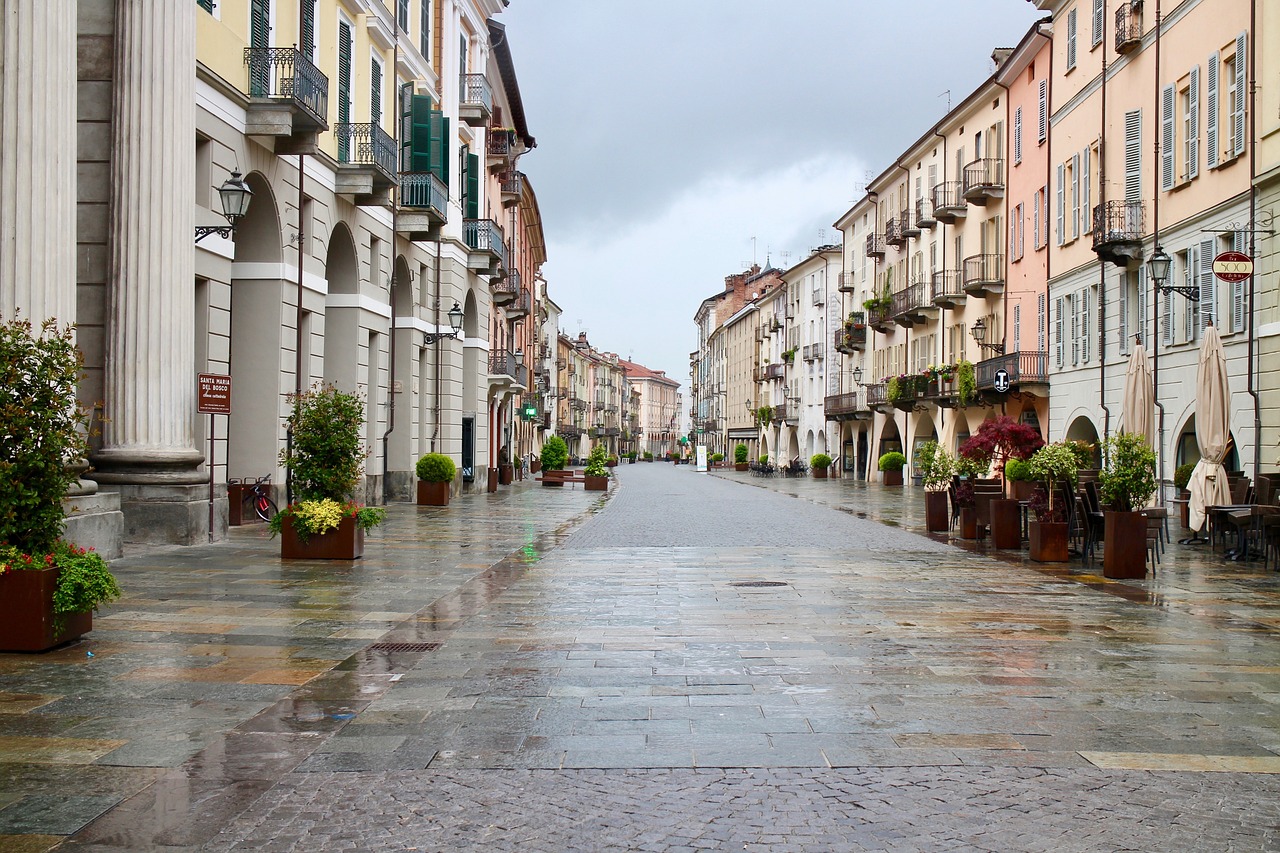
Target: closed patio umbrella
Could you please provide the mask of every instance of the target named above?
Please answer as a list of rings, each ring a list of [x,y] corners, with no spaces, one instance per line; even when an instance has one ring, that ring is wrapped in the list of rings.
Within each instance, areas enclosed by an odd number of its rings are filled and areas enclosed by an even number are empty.
[[[1189,484],[1189,525],[1192,530],[1202,530],[1206,521],[1205,507],[1230,504],[1230,491],[1223,463],[1228,447],[1230,393],[1224,356],[1219,336],[1214,326],[1207,326],[1200,351],[1196,390],[1196,436],[1201,456],[1194,469]]]
[[[1144,436],[1147,447],[1152,447],[1154,443],[1154,395],[1152,375],[1149,362],[1143,346],[1138,343],[1130,357],[1124,386],[1122,412],[1122,432]]]

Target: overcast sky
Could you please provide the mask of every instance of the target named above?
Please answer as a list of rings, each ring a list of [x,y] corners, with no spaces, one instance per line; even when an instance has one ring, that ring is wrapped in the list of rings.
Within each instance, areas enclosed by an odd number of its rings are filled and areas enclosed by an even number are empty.
[[[723,278],[756,261],[786,268],[822,242],[840,242],[832,223],[859,197],[861,186],[945,113],[948,102],[958,103],[992,72],[991,50],[1015,45],[1039,15],[1027,0],[699,0],[514,0],[503,13],[529,126],[538,146],[519,161],[539,198],[549,256],[544,271],[552,298],[563,308],[562,330],[576,335],[580,321],[594,345],[668,373],[688,396],[688,354],[697,347],[693,315],[702,300],[723,288]]]

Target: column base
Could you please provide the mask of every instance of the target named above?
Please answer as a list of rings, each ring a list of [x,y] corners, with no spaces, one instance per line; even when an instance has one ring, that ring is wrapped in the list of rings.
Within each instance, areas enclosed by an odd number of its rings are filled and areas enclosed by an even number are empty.
[[[104,449],[92,454],[93,469],[86,478],[102,483],[129,485],[191,485],[208,482],[208,474],[197,470],[204,461],[204,455],[197,450],[145,451],[126,449]]]
[[[140,544],[200,545],[209,542],[209,486],[207,482],[196,485],[159,485],[121,484],[119,490],[125,525],[124,536],[126,542]],[[217,484],[214,494],[213,542],[226,539],[228,526],[228,504],[225,484]]]
[[[125,524],[119,492],[103,492],[90,495],[72,496],[63,501],[66,518],[64,539],[82,548],[92,548],[105,559],[110,560],[123,556],[123,548]]]

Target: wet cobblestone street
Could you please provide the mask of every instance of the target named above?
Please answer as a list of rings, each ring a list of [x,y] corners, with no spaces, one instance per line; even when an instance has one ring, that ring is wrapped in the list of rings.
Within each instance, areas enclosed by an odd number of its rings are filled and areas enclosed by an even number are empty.
[[[1280,644],[1276,574],[1173,547],[1151,580],[1110,585],[1078,565],[1036,568],[915,534],[919,495],[842,481],[764,480],[656,464],[624,466],[607,502],[580,489],[516,488],[432,510],[398,506],[357,565],[283,564],[259,531],[239,531],[230,544],[130,558],[119,566],[127,597],[99,618],[88,641],[48,655],[0,657],[0,850],[137,850],[1079,850],[1280,850]]]

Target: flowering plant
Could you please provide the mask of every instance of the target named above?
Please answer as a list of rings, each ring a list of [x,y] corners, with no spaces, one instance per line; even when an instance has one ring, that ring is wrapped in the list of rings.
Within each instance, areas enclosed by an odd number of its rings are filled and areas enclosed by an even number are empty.
[[[922,372],[928,381],[949,381],[955,377],[955,365],[949,364],[935,365],[931,364]]]
[[[330,498],[302,500],[288,506],[271,519],[269,526],[273,536],[282,533],[284,517],[290,518],[295,532],[304,544],[311,535],[319,535],[337,528],[344,517],[352,517],[360,530],[367,530],[383,522],[385,518],[385,508],[358,505],[353,502],[340,503]]]
[[[100,605],[119,598],[121,591],[105,560],[92,548],[84,549],[59,538],[54,544],[51,550],[43,554],[31,555],[9,545],[0,545],[0,577],[13,572],[39,570],[53,568],[59,571],[58,578],[53,597],[53,611],[55,618],[55,629],[60,632],[65,615],[99,609]]]

